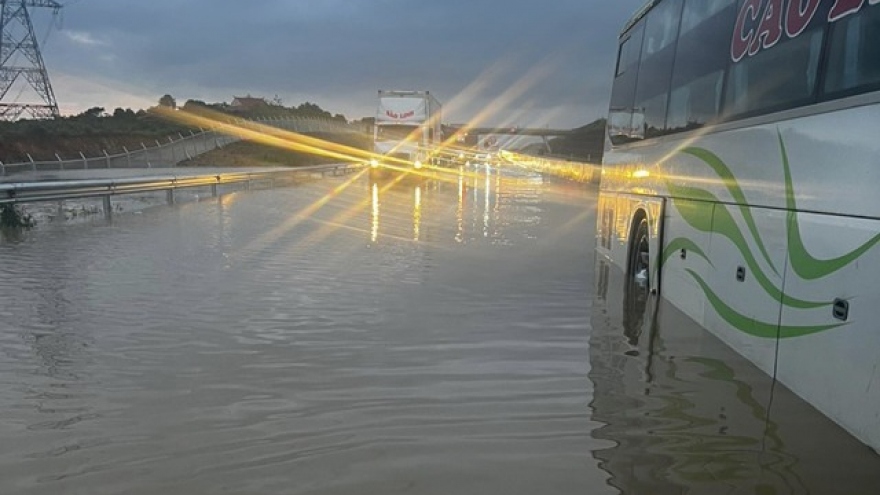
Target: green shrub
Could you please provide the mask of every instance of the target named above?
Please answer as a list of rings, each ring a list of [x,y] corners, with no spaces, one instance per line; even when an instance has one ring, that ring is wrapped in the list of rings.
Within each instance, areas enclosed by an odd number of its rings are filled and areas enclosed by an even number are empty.
[[[0,227],[15,229],[25,229],[34,227],[36,223],[32,216],[22,211],[17,205],[9,204],[2,204],[0,207]]]

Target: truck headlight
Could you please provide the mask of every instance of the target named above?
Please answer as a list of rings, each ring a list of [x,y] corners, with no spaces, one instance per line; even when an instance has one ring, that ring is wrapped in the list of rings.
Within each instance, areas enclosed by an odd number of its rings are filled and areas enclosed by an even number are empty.
[[[415,160],[414,164],[414,168],[417,169],[421,169],[422,167],[422,162],[419,160]]]
[[[378,168],[379,164],[378,160],[374,159],[371,159],[370,162],[370,166],[373,168]]]

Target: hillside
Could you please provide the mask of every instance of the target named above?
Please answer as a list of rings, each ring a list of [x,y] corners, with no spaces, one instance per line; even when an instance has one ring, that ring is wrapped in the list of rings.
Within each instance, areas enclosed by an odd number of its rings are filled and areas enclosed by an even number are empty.
[[[63,159],[77,159],[82,153],[89,157],[102,156],[105,150],[110,154],[122,153],[124,147],[129,150],[140,149],[143,144],[149,147],[156,145],[156,141],[167,142],[170,136],[178,140],[180,134],[186,135],[194,129],[162,118],[149,110],[116,109],[112,114],[105,112],[104,108],[94,107],[78,115],[48,120],[23,120],[11,122],[0,121],[0,162],[7,163],[29,162],[29,157],[36,161],[49,161],[57,159],[56,154]],[[305,118],[320,118],[345,121],[345,116],[333,115],[315,104],[306,102],[298,106],[286,107],[257,98],[250,98],[258,103],[254,108],[234,107],[225,103],[209,104],[200,101],[190,100],[184,105],[183,110],[197,111],[207,109],[217,114],[223,114],[246,119],[256,119],[270,117]],[[160,100],[175,108],[174,99],[167,95]]]
[[[25,120],[13,122],[0,122],[0,161],[6,163],[27,162],[29,154],[35,161],[56,160],[56,154],[65,159],[79,158],[81,152],[88,156],[101,156],[104,150],[111,154],[122,152],[124,146],[130,150],[140,148],[142,143],[155,146],[155,140],[166,141],[168,137],[190,132],[190,128],[153,117],[143,111],[136,113],[130,110],[119,110],[112,116],[100,115],[104,110],[96,108],[79,115],[51,120]]]
[[[561,137],[550,140],[550,145],[552,150],[552,154],[558,156],[570,156],[576,159],[586,161],[592,163],[600,163],[602,160],[605,140],[606,126],[606,119],[600,119],[574,130],[571,135]]]
[[[339,159],[281,149],[253,142],[241,141],[203,154],[181,163],[180,166],[211,166],[234,167],[261,166],[301,166],[316,165],[339,162]],[[371,145],[370,138],[360,135],[341,135],[317,133],[308,133],[309,136],[359,149],[369,150]]]

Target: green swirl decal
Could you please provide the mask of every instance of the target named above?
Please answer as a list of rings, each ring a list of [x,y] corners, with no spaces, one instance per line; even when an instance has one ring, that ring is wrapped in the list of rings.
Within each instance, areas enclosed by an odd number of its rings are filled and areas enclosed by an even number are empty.
[[[839,270],[855,261],[880,242],[880,233],[861,246],[853,251],[837,258],[823,260],[813,257],[807,250],[803,242],[798,221],[797,208],[788,155],[782,136],[778,132],[778,137],[781,151],[785,177],[787,207],[789,211],[787,224],[788,242],[788,250],[791,267],[804,280],[813,280],[825,277]]]
[[[812,309],[828,307],[832,302],[808,301],[789,297],[767,276],[751,247],[755,246],[771,271],[779,275],[761,237],[744,192],[731,170],[720,157],[703,148],[687,147],[681,153],[697,159],[714,170],[737,205],[730,209],[708,190],[684,185],[678,185],[667,179],[666,184],[674,206],[687,224],[698,231],[727,238],[738,250],[760,287],[775,301],[786,307],[798,309]],[[806,248],[801,232],[789,157],[781,132],[777,132],[784,174],[787,213],[786,228],[788,260],[794,274],[806,281],[824,278],[851,264],[880,243],[880,233],[846,255],[828,259],[815,258]],[[695,271],[686,268],[687,273],[695,280],[718,315],[732,327],[752,336],[768,339],[783,339],[801,337],[845,326],[839,323],[808,326],[782,326],[777,322],[763,322],[742,314],[723,301]],[[688,250],[714,267],[710,257],[688,238],[675,238],[667,244],[660,258],[661,265],[682,250]],[[742,231],[731,211],[739,211],[748,229]],[[751,236],[747,240],[746,232]]]
[[[687,223],[699,231],[719,234],[729,239],[739,251],[759,284],[766,293],[775,300],[790,307],[801,309],[810,309],[829,306],[831,302],[818,302],[802,300],[788,296],[783,298],[783,293],[767,276],[761,268],[750,249],[747,241],[730,212],[721,204],[717,197],[705,190],[683,186],[676,186],[667,180],[667,187],[673,197],[693,198],[697,200],[715,204],[717,214],[713,216],[710,208],[702,208],[687,202],[683,204],[673,199],[673,203]]]
[[[775,274],[780,275],[771,259],[759,234],[757,228],[755,221],[751,213],[746,197],[730,169],[726,165],[718,156],[711,152],[702,148],[690,147],[682,150],[681,152],[696,157],[712,168],[722,180],[731,195],[738,205],[741,213],[756,243],[764,258]]]
[[[661,264],[665,264],[668,259],[684,250],[691,252],[696,254],[708,262],[714,269],[714,266],[709,258],[696,243],[689,239],[685,238],[677,238],[669,242],[661,258]]]
[[[738,312],[726,304],[708,285],[696,272],[686,268],[686,270],[701,288],[710,303],[717,313],[727,323],[745,333],[756,337],[768,339],[786,339],[806,336],[841,327],[847,324],[840,324],[809,326],[781,326],[776,323],[761,322]]]

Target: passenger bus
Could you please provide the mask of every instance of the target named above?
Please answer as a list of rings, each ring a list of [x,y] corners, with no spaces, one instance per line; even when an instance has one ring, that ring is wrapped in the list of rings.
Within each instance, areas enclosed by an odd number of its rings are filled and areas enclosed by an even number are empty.
[[[880,91],[880,0],[653,0],[634,15],[621,32],[610,107],[598,213],[597,256],[621,268],[629,279],[671,304],[877,452],[880,448]]]

